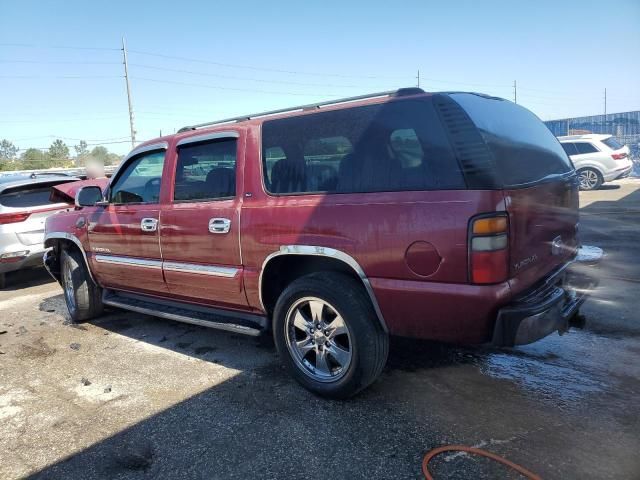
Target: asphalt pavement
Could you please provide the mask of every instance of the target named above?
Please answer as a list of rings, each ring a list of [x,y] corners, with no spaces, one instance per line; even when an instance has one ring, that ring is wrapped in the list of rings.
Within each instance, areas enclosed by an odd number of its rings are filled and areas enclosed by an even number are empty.
[[[421,478],[420,465],[425,452],[442,445],[461,444],[487,449],[518,463],[546,479],[640,479],[640,315],[636,300],[640,297],[640,267],[638,241],[640,230],[640,180],[628,179],[605,185],[601,191],[581,193],[581,229],[583,243],[601,246],[608,254],[598,270],[601,285],[583,308],[587,328],[549,337],[532,345],[512,349],[470,348],[393,338],[388,365],[379,381],[356,398],[343,402],[323,400],[300,388],[283,370],[270,342],[119,311],[82,325],[69,324],[61,290],[42,270],[11,275],[12,286],[0,292],[0,478],[85,479],[244,479],[249,478],[402,479]],[[488,460],[461,454],[444,454],[432,462],[435,478],[464,479],[520,478]]]

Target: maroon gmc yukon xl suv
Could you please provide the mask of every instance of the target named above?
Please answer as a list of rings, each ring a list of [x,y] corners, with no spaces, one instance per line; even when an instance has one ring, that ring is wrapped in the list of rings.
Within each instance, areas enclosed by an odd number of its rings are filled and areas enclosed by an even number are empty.
[[[578,238],[578,186],[573,166],[558,141],[535,115],[510,101],[473,93],[426,93],[416,87],[196,125],[140,145],[124,159],[105,190],[93,185],[78,189],[74,209],[48,218],[46,226],[46,267],[61,284],[72,320],[80,322],[94,318],[109,306],[250,335],[272,332],[281,359],[301,385],[321,395],[340,398],[350,396],[374,382],[386,363],[390,335],[472,344],[508,346],[530,343],[554,332],[566,332],[593,280],[576,266],[582,253]]]

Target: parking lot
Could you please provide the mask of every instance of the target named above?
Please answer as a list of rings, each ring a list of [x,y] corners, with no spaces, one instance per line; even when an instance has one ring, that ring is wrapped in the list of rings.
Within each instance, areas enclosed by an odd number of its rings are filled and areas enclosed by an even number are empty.
[[[271,342],[114,310],[98,320],[82,325],[69,325],[61,289],[42,271],[22,272],[11,277],[11,286],[0,292],[0,478],[194,478],[373,478],[421,478],[420,463],[426,451],[441,445],[458,444],[481,447],[501,455],[546,478],[640,479],[640,315],[635,304],[640,295],[640,268],[638,240],[640,229],[640,179],[628,179],[608,184],[598,191],[581,193],[581,230],[583,243],[601,246],[607,254],[598,271],[600,286],[582,310],[587,327],[516,349],[467,348],[393,338],[388,365],[380,380],[356,398],[345,402],[323,400],[305,391],[282,370]],[[464,454],[438,456],[431,468],[437,478],[503,478],[509,473],[496,464]]]

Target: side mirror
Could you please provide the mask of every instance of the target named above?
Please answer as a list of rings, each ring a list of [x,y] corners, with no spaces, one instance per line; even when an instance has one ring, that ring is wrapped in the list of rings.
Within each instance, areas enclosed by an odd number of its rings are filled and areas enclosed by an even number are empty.
[[[85,207],[94,206],[102,202],[103,196],[102,192],[100,188],[96,186],[87,186],[79,189],[76,194],[75,201],[75,206],[80,208],[81,207]]]

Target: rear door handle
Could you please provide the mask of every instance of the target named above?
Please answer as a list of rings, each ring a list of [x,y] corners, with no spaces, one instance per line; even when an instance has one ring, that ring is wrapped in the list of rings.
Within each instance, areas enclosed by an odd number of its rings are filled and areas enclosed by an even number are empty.
[[[222,234],[230,232],[231,220],[226,218],[213,218],[209,220],[208,228],[210,233]]]
[[[158,219],[152,218],[143,218],[140,223],[140,227],[143,232],[153,232],[157,231],[158,221]]]

